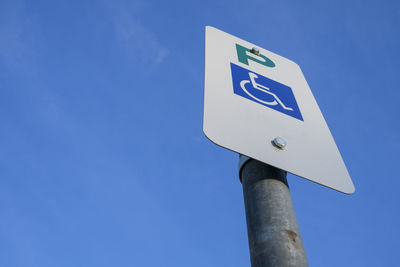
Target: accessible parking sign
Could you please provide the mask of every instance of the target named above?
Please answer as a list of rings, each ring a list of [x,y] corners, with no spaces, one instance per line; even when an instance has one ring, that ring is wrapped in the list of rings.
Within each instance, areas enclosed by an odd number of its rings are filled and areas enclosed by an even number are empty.
[[[208,138],[216,144],[249,157],[344,193],[354,193],[354,187],[346,167],[327,125],[306,81],[299,66],[292,61],[248,42],[212,27],[206,26],[205,86],[203,131]],[[279,140],[286,142],[284,147],[275,146],[273,140]]]

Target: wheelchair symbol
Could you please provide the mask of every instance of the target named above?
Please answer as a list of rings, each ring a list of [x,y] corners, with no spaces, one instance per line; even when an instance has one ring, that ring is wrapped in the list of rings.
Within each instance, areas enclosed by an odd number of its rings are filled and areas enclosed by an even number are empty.
[[[248,72],[250,80],[242,80],[240,83],[241,88],[251,97],[257,101],[258,101],[266,105],[273,106],[275,106],[279,104],[283,109],[293,111],[293,108],[285,106],[283,102],[281,101],[277,95],[271,92],[269,88],[263,85],[256,83],[255,79],[259,77],[254,73],[250,72]],[[268,94],[272,96],[275,99],[272,101],[268,101],[262,100],[258,98],[253,95],[246,89],[246,85],[250,83],[255,89],[256,89]]]

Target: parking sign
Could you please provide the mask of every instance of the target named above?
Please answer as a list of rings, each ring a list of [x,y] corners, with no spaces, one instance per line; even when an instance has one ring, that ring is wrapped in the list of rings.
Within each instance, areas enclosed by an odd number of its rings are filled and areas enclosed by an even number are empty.
[[[299,66],[292,61],[212,27],[206,27],[205,91],[203,131],[208,138],[216,144],[312,181],[345,193],[354,193],[354,187],[345,165],[319,108],[303,75]],[[272,141],[278,137],[286,143],[286,147],[277,147]]]

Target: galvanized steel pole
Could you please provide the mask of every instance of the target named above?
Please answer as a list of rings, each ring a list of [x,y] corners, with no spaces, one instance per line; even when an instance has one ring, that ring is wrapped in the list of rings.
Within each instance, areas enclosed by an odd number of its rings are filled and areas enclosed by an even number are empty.
[[[286,172],[248,157],[240,155],[239,168],[239,174],[243,187],[250,253],[251,263],[251,267],[306,267],[308,264],[295,213],[291,197],[286,178]]]

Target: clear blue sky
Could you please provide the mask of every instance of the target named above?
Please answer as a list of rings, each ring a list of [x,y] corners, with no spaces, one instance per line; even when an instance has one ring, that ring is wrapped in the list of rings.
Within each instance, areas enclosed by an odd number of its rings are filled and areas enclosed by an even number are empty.
[[[237,267],[250,266],[242,191],[237,175],[237,154],[213,145],[202,133],[204,54],[204,31],[206,25],[214,26],[297,62],[301,67],[328,123],[356,186],[356,194],[348,196],[291,175],[289,182],[310,266],[398,266],[400,181],[397,169],[399,160],[400,9],[399,1],[227,1],[122,1],[43,1],[1,0],[0,5],[0,267],[170,266],[177,267]]]

